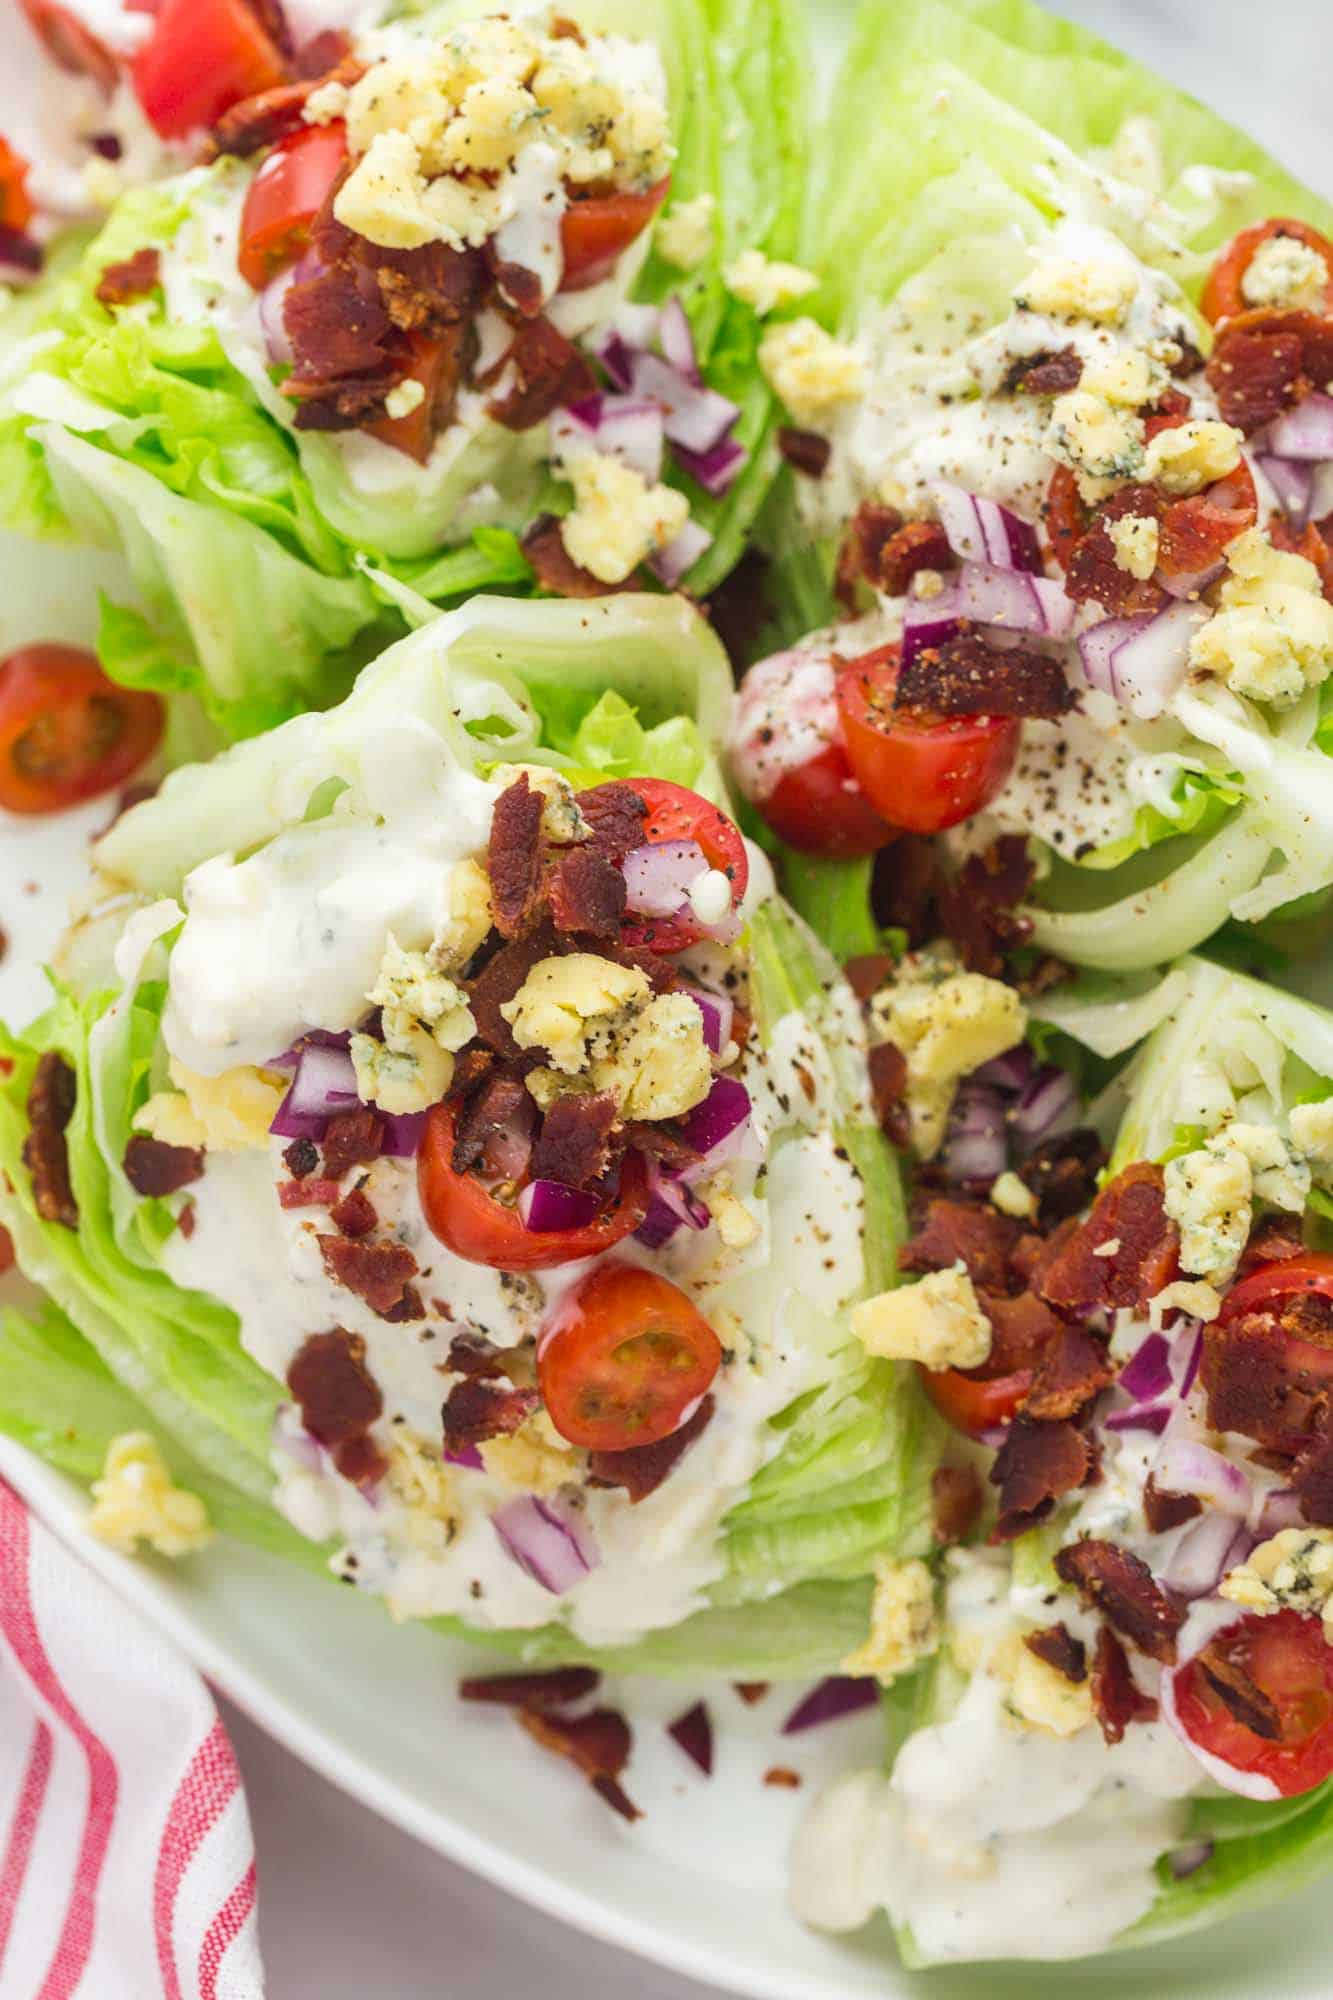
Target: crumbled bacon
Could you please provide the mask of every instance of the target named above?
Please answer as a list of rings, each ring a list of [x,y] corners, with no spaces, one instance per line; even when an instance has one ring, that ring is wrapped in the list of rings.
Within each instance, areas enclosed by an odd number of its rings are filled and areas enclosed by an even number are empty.
[[[1061,1339],[1065,1330],[1063,1322],[1029,1290],[1007,1297],[983,1288],[979,1295],[982,1308],[991,1324],[992,1340],[986,1372],[999,1376],[1037,1368],[1047,1354]],[[1071,1411],[1038,1409],[1029,1412],[1038,1417],[1069,1415]]]
[[[777,441],[780,454],[795,470],[807,477],[819,479],[826,471],[831,457],[832,445],[827,437],[815,431],[787,426],[778,429]]]
[[[592,1667],[574,1666],[529,1672],[512,1672],[462,1678],[458,1692],[463,1700],[540,1711],[564,1708],[594,1693],[602,1681],[600,1672]]]
[[[204,1149],[174,1146],[141,1134],[134,1134],[128,1142],[123,1163],[125,1175],[134,1191],[145,1198],[159,1198],[176,1192],[200,1178],[204,1171]]]
[[[1093,1128],[1081,1127],[1046,1141],[1024,1160],[1020,1178],[1038,1199],[1040,1224],[1046,1229],[1082,1212],[1095,1195],[1097,1179],[1108,1156],[1099,1136]]]
[[[642,796],[627,782],[615,781],[594,788],[580,795],[579,803],[581,812],[592,833],[593,840],[597,848],[612,859],[620,859],[644,843],[644,824],[648,811]]]
[[[442,1417],[444,1442],[447,1450],[454,1451],[500,1437],[513,1435],[540,1407],[540,1396],[536,1390],[504,1386],[489,1380],[464,1378],[452,1388],[443,1406]]]
[[[889,953],[870,953],[856,956],[846,962],[843,973],[856,998],[864,1004],[868,1002],[888,979],[894,969],[894,960]]]
[[[369,1429],[383,1412],[382,1394],[364,1363],[364,1341],[342,1328],[335,1328],[326,1333],[308,1337],[289,1368],[286,1382],[299,1408],[305,1428],[316,1440],[334,1452],[335,1462],[346,1477],[361,1481],[378,1476],[366,1449]]]
[[[530,928],[542,901],[544,848],[542,829],[543,798],[530,784],[525,771],[498,797],[492,813],[487,864],[495,925],[504,937],[514,939]]]
[[[1304,395],[1309,385],[1303,371],[1303,344],[1297,332],[1257,332],[1234,326],[1222,328],[1206,370],[1222,419],[1249,435],[1267,425]]]
[[[23,1148],[22,1160],[31,1178],[35,1205],[41,1219],[77,1230],[80,1212],[71,1184],[66,1131],[76,1105],[77,1083],[74,1070],[57,1051],[44,1052],[37,1063],[26,1104],[29,1129]]]
[[[1308,1522],[1316,1526],[1333,1527],[1333,1435],[1326,1429],[1297,1457],[1290,1481],[1299,1498],[1302,1516]]]
[[[1256,1683],[1228,1646],[1225,1633],[1214,1639],[1195,1656],[1193,1663],[1208,1685],[1236,1720],[1262,1740],[1276,1741],[1282,1738],[1282,1722],[1277,1706]]]
[[[628,1120],[622,1130],[627,1145],[652,1157],[664,1167],[678,1171],[697,1163],[700,1157],[697,1149],[690,1145],[674,1122],[667,1120],[653,1122]]]
[[[508,1140],[530,1150],[532,1128],[535,1122],[535,1105],[521,1078],[502,1073],[487,1080],[460,1112],[456,1122],[451,1162],[454,1173],[466,1173],[502,1141]],[[503,1162],[497,1158],[491,1162],[503,1177],[518,1179],[518,1173],[506,1174]]]
[[[1114,1380],[1114,1372],[1104,1345],[1079,1326],[1063,1326],[1045,1352],[1037,1368],[1033,1385],[1022,1405],[1028,1415],[1042,1422],[1073,1417]]]
[[[1270,1449],[1291,1454],[1302,1451],[1325,1427],[1333,1401],[1333,1353],[1321,1342],[1293,1335],[1273,1314],[1264,1311],[1212,1323],[1205,1327],[1201,1378],[1207,1397],[1208,1422],[1215,1430],[1237,1432]]]
[[[588,1458],[589,1484],[600,1487],[620,1487],[627,1491],[631,1504],[637,1504],[662,1485],[685,1453],[707,1427],[715,1411],[715,1398],[709,1393],[703,1399],[690,1419],[667,1437],[654,1443],[617,1451],[593,1451]]]
[[[1009,1258],[1019,1235],[1018,1224],[986,1203],[940,1198],[928,1200],[918,1227],[899,1252],[900,1268],[911,1273],[945,1270],[962,1261],[976,1287],[1002,1293],[1008,1291]]]
[[[868,500],[859,506],[847,529],[838,559],[834,591],[848,610],[856,607],[856,585],[863,581],[890,596],[905,595],[914,576],[923,569],[940,570],[956,566],[943,526],[936,522],[920,521],[905,522],[897,509]]]
[[[1059,660],[1023,647],[999,648],[970,630],[916,654],[898,675],[895,705],[940,716],[981,715],[1057,718],[1070,708],[1074,698]]]
[[[902,1051],[892,1042],[874,1044],[869,1050],[868,1067],[872,1101],[879,1124],[892,1144],[905,1150],[910,1142],[910,1117],[906,1103],[907,1065]]]
[[[522,264],[497,256],[493,238],[486,246],[486,257],[500,301],[524,318],[531,319],[540,314],[543,303],[543,288],[540,275]]]
[[[369,1235],[377,1225],[378,1217],[375,1207],[362,1189],[356,1188],[347,1193],[331,1208],[331,1220],[346,1237],[359,1238]]]
[[[323,1178],[306,1178],[277,1184],[280,1207],[285,1210],[316,1206],[332,1208],[341,1198],[341,1182]]]
[[[379,1157],[384,1135],[384,1122],[381,1116],[369,1107],[360,1105],[356,1110],[337,1114],[329,1120],[322,1143],[324,1174],[328,1179],[341,1179],[353,1166],[368,1165]]]
[[[992,1538],[999,1542],[1012,1540],[1049,1516],[1056,1502],[1085,1483],[1094,1463],[1088,1440],[1071,1422],[1038,1423],[1020,1413],[1011,1423],[990,1471],[990,1480],[999,1490],[1000,1515]]]
[[[291,1142],[284,1150],[282,1157],[289,1174],[296,1180],[304,1179],[315,1173],[320,1163],[319,1150],[310,1138],[300,1138]]]
[[[932,1523],[934,1539],[941,1544],[949,1545],[965,1541],[975,1528],[983,1503],[983,1493],[979,1477],[974,1467],[944,1464],[934,1469],[931,1480]]]
[[[1157,1486],[1154,1478],[1150,1473],[1143,1492],[1143,1510],[1148,1528],[1154,1533],[1165,1533],[1202,1513],[1202,1501],[1195,1495],[1178,1493]]]
[[[381,1317],[390,1317],[393,1310],[404,1303],[409,1281],[418,1271],[416,1259],[406,1246],[392,1242],[369,1243],[340,1236],[318,1235],[318,1240],[325,1267],[332,1279],[360,1297]]]
[[[451,350],[449,402],[461,367],[464,350],[460,330],[483,300],[486,283],[484,260],[476,250],[459,250],[439,242],[412,249],[389,249],[354,237],[349,240],[358,263],[372,271],[384,307],[394,325],[403,332],[427,334],[437,338],[453,327],[461,337]],[[437,385],[437,405],[441,393]]]
[[[297,78],[324,81],[353,51],[353,42],[349,33],[344,29],[332,28],[319,31],[299,46],[293,59],[292,67]]]
[[[554,934],[547,925],[526,937],[509,941],[488,960],[480,972],[467,983],[469,1002],[480,1038],[502,1058],[511,1060],[521,1055],[509,1025],[499,1009],[513,999],[536,964],[557,949]]]
[[[1134,1722],[1156,1720],[1158,1703],[1138,1687],[1125,1648],[1107,1625],[1100,1628],[1095,1649],[1091,1680],[1093,1708],[1106,1742],[1113,1746],[1123,1739],[1127,1727]]]
[[[1083,363],[1075,348],[1070,345],[1064,349],[1016,359],[1006,376],[1004,387],[1010,393],[1023,393],[1047,396],[1057,396],[1077,387],[1082,375]]]
[[[1053,1562],[1060,1579],[1078,1592],[1088,1607],[1099,1611],[1116,1630],[1149,1656],[1165,1664],[1174,1661],[1176,1637],[1184,1620],[1184,1610],[1164,1591],[1140,1557],[1117,1544],[1098,1539],[1085,1539],[1060,1549]]]
[[[584,1094],[570,1094],[556,1099],[546,1113],[533,1150],[530,1172],[533,1179],[553,1181],[573,1189],[586,1189],[608,1172],[611,1156],[611,1135],[618,1121],[619,1103],[613,1092]]]
[[[455,1336],[451,1343],[447,1360],[447,1370],[473,1380],[497,1380],[507,1373],[499,1350],[480,1335],[470,1332],[464,1332]]]
[[[1078,1316],[1105,1308],[1129,1308],[1143,1313],[1152,1297],[1174,1279],[1178,1271],[1179,1232],[1165,1212],[1163,1169],[1157,1165],[1140,1161],[1126,1168],[1102,1190],[1088,1219],[1067,1238],[1060,1253],[1043,1273],[1038,1290],[1056,1310]]]
[[[632,1737],[628,1723],[618,1712],[601,1708],[581,1717],[556,1716],[528,1708],[519,1710],[519,1720],[540,1745],[569,1759],[590,1781],[594,1789],[620,1816],[631,1822],[643,1817],[618,1783],[631,1755]]]
[[[150,294],[158,286],[160,275],[160,251],[153,247],[143,247],[127,259],[107,265],[102,272],[95,290],[96,300],[107,308],[125,304]]]
[[[997,977],[1005,974],[1004,954],[1025,943],[1031,933],[1031,920],[1018,915],[1015,908],[1027,894],[1034,873],[1026,839],[1006,834],[969,858],[956,873],[948,869],[937,843],[906,837],[885,848],[876,860],[872,891],[876,918],[883,924],[902,926],[915,946],[940,935],[954,944],[966,969]]]
[[[1298,554],[1311,563],[1320,576],[1323,594],[1327,600],[1333,601],[1333,514],[1317,522],[1309,522],[1299,534],[1288,524],[1285,516],[1274,516],[1269,522],[1269,536],[1275,546],[1289,552]]]
[[[626,907],[627,893],[625,876],[605,852],[593,844],[574,847],[560,856],[550,876],[549,891],[552,917],[557,930],[600,938],[618,938]]]
[[[283,386],[285,395],[316,405],[316,412],[345,419],[342,427],[351,428],[370,415],[380,416],[393,381],[394,327],[375,286],[349,265],[333,263],[289,286],[283,301],[284,326],[293,351],[294,367]],[[308,428],[338,428],[339,424],[298,411],[296,422]]]
[[[1031,1652],[1073,1684],[1080,1684],[1087,1679],[1086,1647],[1083,1642],[1071,1634],[1063,1621],[1025,1635],[1024,1643]]]
[[[543,513],[526,529],[521,539],[521,549],[542,589],[552,595],[570,599],[593,599],[638,587],[637,573],[632,574],[622,582],[613,584],[604,582],[575,562],[566,548],[559,519]]]
[[[425,1317],[425,1310],[419,1291],[415,1286],[409,1284],[404,1287],[400,1300],[381,1316],[391,1323],[406,1323],[418,1321]]]
[[[1133,516],[1160,522],[1167,505],[1153,487],[1133,485],[1122,488],[1098,507],[1086,532],[1075,542],[1064,563],[1066,593],[1079,602],[1095,602],[1112,615],[1130,615],[1152,610],[1162,601],[1162,594],[1151,580],[1138,579],[1116,561],[1116,548],[1109,531],[1111,523]]]
[[[322,78],[312,77],[276,86],[246,98],[223,113],[210,134],[213,154],[246,157],[304,128],[305,105]]]
[[[513,369],[514,385],[487,405],[487,413],[498,423],[513,431],[525,431],[549,417],[560,406],[575,403],[597,392],[597,381],[589,360],[542,315],[522,322],[504,358],[506,369]]]

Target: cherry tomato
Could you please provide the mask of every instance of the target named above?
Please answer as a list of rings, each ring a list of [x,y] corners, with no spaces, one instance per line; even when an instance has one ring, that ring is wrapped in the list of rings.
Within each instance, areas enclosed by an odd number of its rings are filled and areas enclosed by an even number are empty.
[[[1158,573],[1167,577],[1202,575],[1216,566],[1232,541],[1255,524],[1258,517],[1257,491],[1249,466],[1242,461],[1235,471],[1198,494],[1168,504],[1159,529]]]
[[[565,265],[560,290],[570,292],[589,288],[609,275],[624,249],[642,233],[666,198],[670,182],[669,174],[643,193],[626,192],[572,197],[561,218],[561,243]]]
[[[1198,1656],[1174,1672],[1172,1689],[1178,1717],[1187,1734],[1200,1748],[1235,1769],[1266,1777],[1284,1798],[1305,1794],[1333,1774],[1333,1648],[1324,1640],[1320,1619],[1287,1609],[1272,1614],[1246,1616],[1220,1634],[1212,1645],[1271,1701],[1277,1711],[1279,1735],[1263,1736],[1236,1717],[1207,1679]]]
[[[843,741],[836,694],[836,660],[809,650],[793,649],[757,662],[746,674],[740,687],[730,745],[731,763],[737,785],[786,843],[801,851],[846,858],[874,853],[897,835],[866,799],[852,774]]]
[[[278,272],[302,254],[311,226],[347,158],[345,126],[337,121],[327,126],[311,126],[288,137],[277,144],[258,170],[248,189],[241,217],[238,265],[242,276],[257,290],[262,290]]]
[[[1306,245],[1325,260],[1330,274],[1324,297],[1324,311],[1333,315],[1333,243],[1318,230],[1298,219],[1272,218],[1241,230],[1220,253],[1209,274],[1202,293],[1201,306],[1205,317],[1213,324],[1249,310],[1252,302],[1244,296],[1243,280],[1257,252],[1264,243],[1279,237],[1292,238]]]
[[[621,1167],[619,1190],[594,1220],[582,1227],[559,1231],[535,1231],[525,1228],[516,1207],[497,1198],[474,1173],[456,1173],[452,1164],[456,1114],[448,1104],[439,1104],[429,1112],[418,1163],[419,1194],[426,1220],[433,1233],[455,1254],[471,1262],[513,1272],[546,1269],[607,1251],[638,1227],[647,1212],[646,1172],[639,1154],[628,1152]]]
[[[865,795],[892,826],[915,833],[938,833],[971,817],[991,801],[1007,781],[1017,756],[1022,726],[1016,718],[980,716],[940,718],[894,707],[900,649],[895,643],[853,660],[838,677],[838,703],[849,763]]]
[[[978,1437],[1011,1421],[1032,1385],[1033,1369],[1026,1369],[990,1379],[955,1369],[935,1371],[921,1367],[919,1371],[924,1389],[936,1408],[954,1428],[971,1437]]]
[[[574,1444],[595,1450],[619,1451],[653,1443],[671,1435],[707,1391],[721,1365],[722,1349],[715,1333],[680,1288],[647,1269],[613,1260],[600,1266],[572,1288],[538,1342],[538,1380],[547,1411],[558,1432]]]
[[[67,72],[89,76],[108,95],[113,92],[119,79],[120,66],[116,55],[66,7],[53,0],[20,0],[22,11],[53,61]]]
[[[1333,1254],[1309,1252],[1299,1256],[1262,1265],[1235,1284],[1225,1298],[1219,1318],[1222,1324],[1267,1309],[1276,1312],[1282,1300],[1296,1294],[1311,1292],[1333,1299]],[[1333,1371],[1333,1353],[1329,1353],[1329,1368]]]
[[[20,233],[26,230],[34,215],[34,206],[27,189],[28,162],[0,136],[0,227]]]
[[[875,853],[898,837],[898,830],[890,826],[868,801],[852,773],[845,749],[837,742],[800,767],[786,773],[762,807],[764,817],[783,840],[796,849],[834,858],[851,858]]]
[[[131,70],[135,91],[149,121],[163,138],[180,138],[215,123],[225,111],[246,98],[276,87],[287,79],[287,66],[280,50],[247,0],[161,0],[151,35],[133,58]]]
[[[106,678],[93,655],[78,648],[40,643],[20,649],[0,663],[0,806],[18,814],[38,814],[60,810],[122,784],[155,750],[163,733],[163,704],[156,694],[119,687]]]
[[[363,428],[368,433],[423,464],[428,460],[437,434],[437,408],[451,376],[456,380],[460,363],[462,325],[447,326],[437,335],[414,330],[406,335],[412,357],[402,379],[420,381],[424,392],[422,401],[411,412],[398,418],[386,417],[366,424]]]
[[[644,844],[654,845],[670,841],[696,841],[711,868],[725,874],[730,880],[733,912],[739,907],[748,885],[749,865],[743,838],[732,819],[694,791],[667,780],[645,778],[633,780],[632,787],[648,808],[643,827]],[[682,916],[633,918],[622,927],[625,940],[663,954],[681,951],[706,936],[705,928],[688,909]]]
[[[0,1226],[0,1276],[13,1267],[15,1260],[15,1255],[12,1240],[7,1230]]]

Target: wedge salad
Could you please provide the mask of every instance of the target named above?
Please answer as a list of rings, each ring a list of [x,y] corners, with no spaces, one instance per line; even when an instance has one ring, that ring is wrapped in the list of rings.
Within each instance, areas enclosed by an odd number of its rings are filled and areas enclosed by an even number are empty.
[[[588,1701],[602,1674],[818,1681],[785,1729],[869,1711],[883,1746],[797,1804],[789,1899],[809,1925],[840,1935],[887,1916],[905,1966],[1081,1957],[1159,1940],[1277,1897],[1333,1860],[1333,1016],[1318,1003],[1333,901],[1333,210],[1212,113],[1027,0],[867,0],[817,140],[807,148],[801,25],[782,0],[666,0],[651,8],[315,7],[207,0],[140,11],[24,3],[56,60],[83,70],[114,138],[65,222],[48,171],[0,153],[0,245],[32,245],[0,322],[0,478],[10,527],[118,549],[126,588],[103,600],[97,657],[52,642],[0,661],[0,808],[33,817],[113,794],[37,1020],[0,1029],[0,1239],[41,1297],[0,1317],[0,1428],[91,1490],[88,1531],[117,1551],[200,1562],[219,1533],[306,1566],[409,1621],[510,1656],[464,1695],[509,1705],[631,1822],[630,1724]],[[702,1697],[670,1733],[708,1777],[713,1729]]]

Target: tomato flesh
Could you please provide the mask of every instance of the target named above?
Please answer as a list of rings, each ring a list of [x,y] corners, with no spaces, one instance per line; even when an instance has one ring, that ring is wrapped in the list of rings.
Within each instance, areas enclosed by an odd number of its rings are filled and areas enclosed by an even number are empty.
[[[1010,1422],[1033,1385],[1034,1374],[1031,1368],[989,1379],[954,1369],[935,1371],[919,1367],[920,1378],[927,1395],[936,1408],[954,1428],[975,1439]]]
[[[25,816],[58,811],[122,784],[155,750],[163,734],[164,714],[161,699],[153,693],[122,688],[107,680],[93,654],[70,646],[46,644],[24,647],[0,662],[0,807]]]
[[[683,1292],[659,1274],[613,1260],[597,1268],[571,1290],[538,1343],[538,1379],[546,1409],[557,1430],[570,1442],[594,1450],[619,1451],[654,1443],[673,1434],[708,1389],[721,1365],[722,1349],[714,1331]]]
[[[25,159],[0,136],[0,227],[19,233],[26,230],[34,215],[34,205],[27,189],[29,166]]]
[[[1013,717],[965,716],[938,719],[894,706],[901,649],[895,643],[850,662],[838,678],[838,705],[849,762],[865,796],[891,826],[920,834],[939,833],[972,817],[998,795],[1014,767],[1021,735],[1021,723]]]
[[[423,464],[429,459],[437,433],[436,412],[442,390],[458,364],[459,344],[456,328],[447,327],[438,335],[414,330],[406,334],[411,358],[400,379],[420,381],[423,391],[422,401],[408,414],[395,418],[387,416],[364,424],[365,432]]]
[[[238,263],[241,274],[254,289],[262,290],[274,276],[302,253],[308,241],[309,230],[347,158],[345,126],[338,121],[327,126],[311,126],[286,138],[276,145],[251,182],[242,211]]]
[[[90,76],[101,90],[109,95],[117,86],[120,66],[116,55],[67,8],[54,0],[20,0],[22,11],[53,61],[69,73]]]
[[[730,881],[732,914],[739,908],[748,886],[749,866],[744,840],[734,822],[716,806],[688,788],[664,779],[636,778],[631,785],[647,807],[643,828],[643,844],[652,845],[675,841],[694,841],[701,848],[710,868],[725,874]],[[687,905],[685,912],[666,917],[631,917],[622,928],[626,941],[663,954],[681,951],[709,934]]]
[[[160,0],[152,34],[132,60],[132,79],[142,110],[160,136],[173,140],[214,124],[223,113],[246,98],[276,87],[287,79],[284,56],[247,0]]]
[[[12,1240],[7,1230],[0,1226],[0,1276],[12,1268],[15,1262],[15,1255]]]
[[[1276,1708],[1279,1733],[1274,1737],[1261,1734],[1234,1715],[1207,1678],[1197,1658],[1188,1662],[1174,1675],[1173,1692],[1177,1713],[1184,1730],[1200,1748],[1233,1768],[1268,1779],[1283,1798],[1305,1794],[1333,1774],[1333,1648],[1324,1640],[1320,1619],[1286,1609],[1271,1614],[1246,1616],[1213,1641],[1228,1663],[1237,1667]]]
[[[1220,253],[1209,274],[1202,293],[1201,306],[1205,317],[1213,324],[1250,310],[1252,304],[1244,295],[1243,280],[1256,254],[1265,243],[1277,237],[1293,238],[1309,247],[1324,259],[1331,275],[1324,294],[1323,310],[1333,315],[1333,242],[1312,226],[1294,218],[1271,218],[1242,229]]]
[[[669,174],[643,193],[623,192],[572,198],[561,217],[561,243],[563,258],[562,292],[585,290],[609,276],[622,252],[644,231],[666,198],[670,183]]]
[[[457,1173],[452,1164],[456,1119],[453,1107],[440,1103],[429,1112],[418,1161],[418,1188],[425,1218],[433,1233],[455,1254],[471,1262],[513,1272],[545,1269],[603,1253],[628,1236],[644,1220],[648,1199],[646,1173],[640,1155],[630,1151],[623,1161],[618,1189],[589,1224],[562,1231],[528,1230],[513,1203],[499,1199],[473,1172]]]
[[[802,765],[785,773],[760,809],[773,830],[793,848],[833,858],[851,858],[875,853],[897,837],[897,832],[869,802],[856,781],[842,743],[833,743]]]

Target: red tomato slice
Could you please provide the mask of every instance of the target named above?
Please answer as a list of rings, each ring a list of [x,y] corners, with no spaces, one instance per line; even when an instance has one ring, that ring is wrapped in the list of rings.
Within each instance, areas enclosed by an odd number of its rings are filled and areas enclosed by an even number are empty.
[[[953,1369],[934,1371],[920,1367],[919,1372],[925,1391],[936,1408],[953,1427],[974,1439],[1011,1421],[1032,1385],[1034,1370],[1026,1369],[991,1379]]]
[[[1235,1769],[1267,1778],[1283,1797],[1298,1796],[1323,1783],[1333,1772],[1333,1648],[1324,1640],[1320,1619],[1285,1609],[1272,1614],[1246,1616],[1212,1642],[1276,1707],[1280,1734],[1274,1738],[1259,1734],[1232,1713],[1205,1675],[1197,1657],[1176,1671],[1173,1680],[1174,1703],[1182,1726],[1200,1748]]]
[[[157,749],[165,719],[161,699],[153,693],[123,688],[107,680],[93,654],[64,645],[40,644],[19,649],[0,663],[0,805],[11,812],[28,815],[58,811],[122,784]]]
[[[121,67],[115,54],[66,7],[53,0],[19,0],[22,10],[52,60],[69,73],[90,76],[103,92],[109,95],[116,88]]]
[[[131,70],[135,90],[146,116],[162,138],[180,138],[215,123],[222,113],[246,98],[275,87],[287,79],[287,62],[248,0],[161,0],[152,34],[133,59]]]
[[[564,268],[560,291],[571,292],[589,288],[609,275],[625,248],[647,227],[666,198],[670,183],[669,174],[643,193],[626,192],[572,197],[560,221]]]
[[[34,206],[27,190],[29,166],[25,159],[0,136],[0,227],[20,233],[25,231],[34,214]]]
[[[532,1231],[525,1227],[514,1205],[500,1201],[474,1173],[455,1173],[452,1163],[456,1113],[448,1104],[440,1104],[429,1112],[418,1162],[419,1193],[426,1220],[433,1233],[457,1256],[489,1267],[514,1272],[544,1269],[600,1254],[626,1237],[643,1221],[647,1208],[647,1182],[642,1159],[634,1151],[625,1155],[618,1191],[594,1220],[580,1228],[558,1231]]]
[[[282,140],[266,158],[250,184],[242,212],[238,264],[241,274],[256,290],[262,290],[277,273],[301,254],[308,240],[309,230],[347,158],[345,126],[337,121],[327,126],[309,127]]]
[[[1017,718],[978,716],[940,718],[894,707],[900,649],[895,643],[850,662],[838,679],[838,704],[850,767],[867,798],[892,826],[915,833],[938,833],[971,817],[992,800],[1010,776],[1017,754],[1022,728]]]
[[[846,752],[840,742],[832,744],[800,767],[786,773],[760,809],[768,823],[790,847],[828,857],[849,858],[875,853],[898,837],[898,832],[869,803],[853,775]]]
[[[460,362],[460,328],[448,327],[436,336],[413,330],[406,335],[412,358],[401,379],[421,382],[424,393],[422,402],[404,417],[379,419],[363,426],[366,432],[423,464],[428,460],[437,434],[436,414],[442,393],[452,373],[455,383]]]
[[[749,879],[748,857],[741,832],[726,814],[694,791],[669,781],[651,778],[635,778],[631,787],[644,801],[647,811],[642,834],[645,844],[691,839],[699,844],[711,868],[726,874],[731,884],[733,914],[743,900]],[[690,913],[663,918],[631,917],[622,928],[625,940],[663,954],[681,951],[707,935],[704,926]]]
[[[791,650],[758,661],[742,679],[729,741],[731,769],[738,787],[786,843],[801,851],[840,857],[867,855],[886,845],[896,834],[865,798],[852,774],[843,742],[836,693],[836,660],[807,651]]]
[[[1298,1293],[1313,1292],[1333,1298],[1333,1254],[1311,1252],[1299,1256],[1262,1265],[1232,1287],[1223,1304],[1220,1316],[1221,1323],[1267,1309],[1276,1310],[1281,1300]],[[1329,1357],[1333,1369],[1333,1355]]]
[[[1243,293],[1243,279],[1256,253],[1264,243],[1278,237],[1293,238],[1308,246],[1326,260],[1331,278],[1325,291],[1324,311],[1333,315],[1333,242],[1312,226],[1294,218],[1271,218],[1240,231],[1220,253],[1207,278],[1201,297],[1202,312],[1212,324],[1250,310],[1251,303]]]
[[[611,1260],[573,1287],[538,1342],[538,1380],[553,1425],[569,1442],[594,1450],[619,1451],[653,1443],[672,1435],[709,1388],[721,1364],[722,1349],[715,1333],[682,1290],[659,1275],[634,1265]]]

